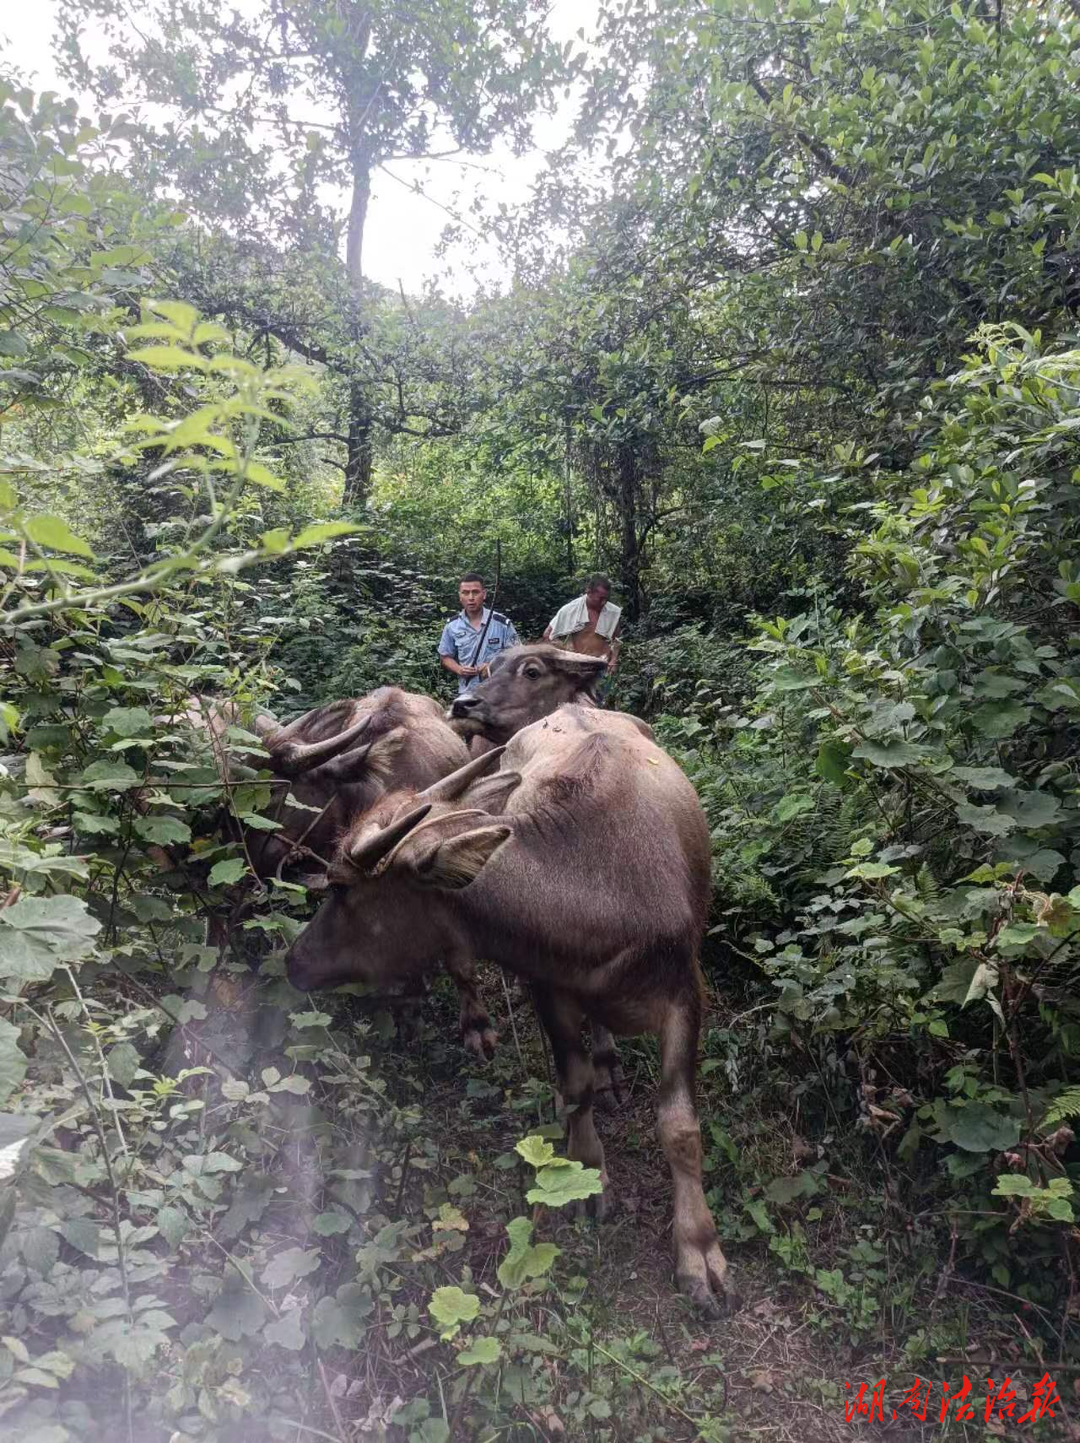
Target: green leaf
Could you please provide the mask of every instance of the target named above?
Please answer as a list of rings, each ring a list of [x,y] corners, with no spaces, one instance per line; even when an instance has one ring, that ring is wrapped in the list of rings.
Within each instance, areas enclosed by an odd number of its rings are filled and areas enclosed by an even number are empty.
[[[819,747],[815,763],[815,770],[825,780],[838,787],[844,787],[847,781],[846,773],[852,759],[852,746],[834,739],[823,742]]]
[[[207,1323],[228,1341],[239,1342],[242,1337],[257,1333],[262,1328],[266,1315],[266,1306],[260,1296],[252,1289],[238,1272],[230,1270],[220,1293],[207,1317]]]
[[[263,1331],[263,1337],[269,1342],[274,1343],[290,1351],[299,1352],[307,1342],[302,1322],[303,1308],[297,1307],[288,1310],[272,1323],[267,1325]]]
[[[192,1223],[189,1217],[181,1208],[174,1206],[164,1206],[157,1212],[156,1221],[160,1233],[171,1249],[175,1251],[192,1229]]]
[[[260,462],[249,460],[246,465],[244,478],[266,488],[279,492],[285,491],[285,483]]]
[[[210,886],[226,885],[236,882],[244,875],[246,868],[245,862],[239,858],[229,858],[216,863],[211,869],[209,876]]]
[[[956,806],[956,814],[961,823],[985,835],[998,836],[1006,836],[1015,829],[1016,823],[1014,819],[999,812],[995,806],[961,803]]]
[[[442,1331],[440,1335],[444,1341],[454,1337],[459,1330],[461,1323],[471,1321],[478,1316],[481,1300],[474,1294],[467,1294],[457,1285],[439,1287],[435,1290],[428,1305],[429,1312]]]
[[[531,1203],[540,1203],[548,1207],[561,1207],[572,1201],[582,1200],[602,1192],[603,1188],[599,1170],[584,1168],[580,1162],[559,1159],[558,1163],[544,1167],[536,1174],[535,1185],[526,1193],[526,1200]]]
[[[151,843],[165,845],[176,843],[185,844],[191,842],[191,831],[188,824],[169,814],[160,816],[136,818],[133,824],[135,833]]]
[[[1013,1173],[1004,1173],[999,1175],[992,1191],[994,1196],[1029,1196],[1038,1190],[1027,1175]]]
[[[177,346],[152,345],[127,352],[127,360],[144,364],[153,370],[169,373],[178,373],[188,369],[206,370],[208,364],[205,358],[195,353]]]
[[[0,1106],[4,1105],[12,1095],[21,1085],[25,1077],[28,1059],[26,1055],[18,1045],[21,1029],[0,1017]]]
[[[501,1343],[495,1338],[487,1336],[473,1337],[468,1347],[457,1354],[457,1363],[467,1366],[490,1364],[498,1362],[502,1355]]]
[[[1000,740],[1009,738],[1022,726],[1028,722],[1031,716],[1031,709],[1011,701],[994,701],[985,703],[977,708],[972,715],[973,724],[981,735],[989,739]]]
[[[296,549],[315,545],[338,536],[355,533],[361,529],[359,526],[344,522],[329,522],[313,524],[302,529],[294,539],[292,544]]]
[[[946,776],[954,778],[977,790],[990,791],[1013,786],[1017,780],[999,767],[973,767],[959,766],[952,769]]]
[[[869,880],[881,879],[897,873],[899,869],[887,864],[875,862],[862,862],[851,868],[845,875],[849,878],[859,878]]]
[[[274,1256],[261,1274],[261,1279],[269,1288],[278,1289],[289,1286],[297,1279],[315,1271],[320,1266],[321,1254],[319,1248],[307,1249],[293,1247],[285,1249]]]
[[[355,1350],[361,1345],[366,1329],[366,1318],[372,1313],[374,1305],[369,1291],[361,1285],[353,1283],[338,1288],[335,1295],[323,1297],[315,1307],[312,1319],[311,1333],[318,1347],[324,1350],[336,1345]]]
[[[30,347],[25,338],[19,333],[13,330],[0,330],[0,356],[19,358],[28,354]]]
[[[1031,830],[1053,825],[1061,820],[1062,809],[1058,798],[1047,791],[1013,789],[1006,792],[998,801],[998,808],[1012,817],[1022,827]]]
[[[126,791],[141,784],[142,778],[127,764],[117,758],[107,758],[94,762],[85,768],[80,779],[81,784],[94,791]]]
[[[901,739],[873,740],[866,739],[853,749],[852,756],[867,760],[874,766],[888,768],[914,764],[927,754],[927,749]]]
[[[967,1152],[999,1152],[1013,1147],[1019,1139],[1021,1126],[1017,1119],[1003,1115],[987,1104],[973,1101],[961,1106],[949,1106],[939,1121],[944,1138]]]
[[[142,1065],[142,1061],[138,1052],[134,1045],[125,1041],[117,1044],[108,1051],[106,1058],[106,1066],[110,1077],[124,1087],[130,1087]]]
[[[770,682],[773,690],[783,692],[790,692],[808,689],[821,684],[822,678],[816,674],[808,674],[789,666],[782,666],[770,676]]]
[[[539,1169],[552,1161],[555,1156],[555,1151],[553,1146],[538,1135],[529,1135],[515,1145],[515,1151],[535,1168]]]
[[[49,897],[27,897],[0,911],[0,975],[19,982],[47,980],[59,963],[79,960],[91,950],[94,939],[101,929],[101,923],[89,913],[83,900],[70,896],[60,895]]]
[[[86,541],[72,532],[65,521],[59,517],[47,514],[29,517],[25,522],[25,530],[28,537],[38,545],[68,553],[82,556],[88,559],[94,559],[93,552]]]
[[[321,1236],[330,1236],[347,1232],[351,1226],[352,1220],[347,1214],[337,1211],[327,1211],[316,1216],[312,1224],[312,1231]]]
[[[544,1243],[531,1245],[532,1223],[528,1218],[519,1217],[507,1224],[507,1232],[511,1245],[510,1250],[498,1267],[498,1279],[505,1288],[516,1289],[530,1278],[542,1276],[549,1271],[560,1251],[556,1246]]]
[[[146,737],[152,732],[154,724],[149,711],[142,707],[114,707],[107,711],[101,721],[105,727],[123,737]]]

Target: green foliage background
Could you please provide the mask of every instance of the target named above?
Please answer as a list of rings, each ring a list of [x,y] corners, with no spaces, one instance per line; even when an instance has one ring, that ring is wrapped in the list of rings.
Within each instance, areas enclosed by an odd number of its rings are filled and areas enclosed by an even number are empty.
[[[527,1222],[524,1163],[564,1203],[596,1190],[554,1156],[539,1082],[470,1083],[457,1120],[489,1157],[436,1135],[387,1010],[372,1012],[349,989],[312,1004],[287,987],[281,957],[307,914],[302,889],[258,885],[222,814],[254,826],[270,795],[250,721],[267,704],[282,717],[387,683],[449,696],[433,650],[463,568],[503,566],[500,603],[531,638],[592,568],[610,570],[629,622],[614,703],[649,718],[698,787],[714,838],[714,908],[705,963],[718,1014],[705,1039],[702,1109],[712,1203],[735,1252],[813,1290],[816,1326],[852,1349],[891,1342],[911,1365],[967,1342],[919,1293],[945,1269],[1024,1307],[1028,1356],[1067,1358],[1075,1348],[1080,1015],[1080,536],[1080,21],[1071,6],[736,0],[602,8],[594,46],[512,48],[533,12],[514,4],[477,73],[501,78],[482,117],[432,38],[428,119],[397,135],[403,154],[427,153],[436,111],[480,150],[502,132],[525,144],[530,105],[581,79],[579,126],[523,211],[483,218],[514,263],[513,285],[469,304],[388,292],[367,280],[344,218],[307,202],[330,176],[356,189],[394,150],[390,109],[364,154],[315,141],[286,114],[294,78],[271,97],[285,168],[270,170],[255,114],[210,121],[234,65],[271,66],[208,8],[191,7],[172,46],[147,52],[121,24],[104,70],[81,55],[78,23],[120,13],[99,0],[63,7],[67,74],[110,106],[93,124],[71,103],[0,81],[0,868],[0,1157],[0,1415],[13,1440],[60,1443],[112,1424],[141,1439],[294,1437],[299,1413],[339,1437],[342,1406],[325,1373],[367,1348],[373,1437],[526,1436],[515,1395],[600,1438],[732,1437],[726,1394],[698,1398],[647,1337],[605,1334],[586,1287]],[[303,19],[353,137],[365,70],[353,8],[309,5]],[[225,779],[183,713],[192,692],[237,702],[231,745],[251,763]],[[482,1299],[464,1249],[481,1176],[510,1242]],[[387,1357],[426,1341],[439,1383],[393,1399]],[[202,117],[194,138],[113,112],[150,91],[170,114]],[[817,1151],[782,1159],[764,1150],[769,1115],[792,1117]],[[824,1169],[846,1171],[867,1219],[858,1239]],[[217,1032],[221,979],[239,998]]]

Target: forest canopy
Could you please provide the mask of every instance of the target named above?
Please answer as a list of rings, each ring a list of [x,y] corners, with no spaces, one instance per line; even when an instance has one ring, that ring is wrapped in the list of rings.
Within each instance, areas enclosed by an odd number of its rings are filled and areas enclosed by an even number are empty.
[[[533,1215],[561,1135],[542,1048],[523,998],[491,983],[503,1038],[496,1062],[466,1073],[443,983],[413,1021],[357,984],[308,1000],[288,985],[281,960],[315,903],[304,883],[259,875],[252,837],[283,827],[262,724],[389,685],[450,700],[435,646],[473,567],[528,641],[596,570],[610,575],[625,630],[611,704],[646,719],[697,788],[711,829],[713,893],[704,966],[711,996],[700,1083],[708,1201],[735,1263],[810,1328],[792,1387],[840,1437],[845,1393],[834,1368],[931,1373],[960,1356],[1038,1375],[1076,1361],[1080,880],[1080,7],[1074,1],[612,0],[568,39],[535,0],[254,0],[240,8],[59,0],[53,88],[31,86],[16,47],[0,53],[0,1306],[0,1418],[13,1441],[63,1443],[119,1428],[128,1439],[399,1438],[734,1438],[770,1427],[777,1382],[731,1381],[755,1345],[699,1370],[684,1313],[629,1314],[627,1273],[652,1245],[649,1183],[605,1266],[576,1225]],[[389,288],[367,273],[374,187],[400,166],[529,154],[553,109],[568,121],[523,203],[445,201],[448,249],[473,234],[499,250],[502,283]],[[644,1042],[623,1048],[645,1112],[657,1060]],[[192,698],[213,699],[228,720],[217,739],[191,723]],[[631,1115],[623,1131],[643,1177],[658,1168]]]

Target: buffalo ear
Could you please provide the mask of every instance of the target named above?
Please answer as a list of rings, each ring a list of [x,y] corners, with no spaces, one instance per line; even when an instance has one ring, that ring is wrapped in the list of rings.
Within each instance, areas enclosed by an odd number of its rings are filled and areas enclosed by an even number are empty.
[[[510,796],[522,782],[521,773],[516,771],[504,771],[470,784],[461,801],[493,814],[498,814],[503,811]]]
[[[489,860],[511,834],[510,826],[501,825],[482,828],[445,839],[416,861],[414,865],[415,880],[423,886],[441,890],[459,890],[472,883]]]
[[[393,763],[408,737],[407,729],[401,725],[392,729],[372,743],[367,758],[368,769],[374,774],[384,780],[389,777]]]
[[[582,687],[591,687],[607,669],[607,662],[605,658],[585,655],[564,651],[560,651],[553,663],[556,669],[571,677]]]

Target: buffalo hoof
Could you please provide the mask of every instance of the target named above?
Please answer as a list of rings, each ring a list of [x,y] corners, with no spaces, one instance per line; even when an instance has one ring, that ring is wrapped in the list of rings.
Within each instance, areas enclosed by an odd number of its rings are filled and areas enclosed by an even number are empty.
[[[610,1217],[612,1210],[609,1189],[605,1187],[604,1191],[584,1199],[577,1200],[573,1205],[573,1214],[578,1220],[590,1219],[598,1223],[603,1223]]]
[[[462,1034],[463,1045],[481,1061],[491,1061],[495,1056],[499,1039],[498,1033],[489,1025],[476,1024],[465,1028]]]
[[[711,1319],[718,1319],[739,1311],[743,1302],[718,1244],[713,1241],[700,1249],[689,1246],[677,1261],[677,1281],[679,1289],[687,1298],[694,1310],[702,1316]]]
[[[613,1111],[623,1106],[626,1099],[624,1088],[624,1072],[616,1059],[610,1066],[605,1063],[594,1063],[594,1105],[606,1111]]]

